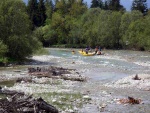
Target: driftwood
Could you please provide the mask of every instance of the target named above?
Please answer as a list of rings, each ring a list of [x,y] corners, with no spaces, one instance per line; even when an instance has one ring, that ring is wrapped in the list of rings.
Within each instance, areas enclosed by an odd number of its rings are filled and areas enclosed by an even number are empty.
[[[70,71],[74,69],[67,69],[60,67],[62,68],[50,66],[49,68],[39,67],[34,68],[32,67],[28,68],[28,73],[31,75],[41,75],[45,76],[43,75],[48,76],[48,74],[55,76],[59,76],[63,74],[70,74],[71,72]]]
[[[119,103],[124,104],[140,104],[141,103],[141,99],[136,99],[132,97],[128,97],[128,99],[121,99],[120,98]]]
[[[47,68],[41,67],[35,67],[37,68],[30,67],[29,66],[28,71],[30,74],[35,73],[45,73],[43,72],[47,73],[51,73],[56,76],[58,75],[65,74],[70,74],[70,72],[71,70],[75,70],[76,69],[68,69],[60,67],[55,67],[51,66]]]
[[[135,77],[133,77],[133,80],[141,80],[141,77],[140,79],[136,73]]]
[[[85,81],[85,78],[81,77],[78,72],[75,73],[79,75],[80,76],[66,76],[66,74],[71,74],[70,70],[71,71],[74,70],[75,72],[75,69],[67,69],[60,67],[62,68],[56,67],[50,66],[52,67],[46,68],[41,68],[39,67],[35,68],[31,67],[33,68],[28,68],[28,73],[33,76],[40,77],[38,78],[42,77],[46,77],[50,78],[61,79],[75,81]]]
[[[31,96],[23,95],[19,95],[21,94],[17,92],[17,93],[10,97],[5,98],[1,99],[0,100],[0,113],[58,113],[58,110],[53,106],[44,101],[41,97],[37,99],[35,99],[30,95]]]

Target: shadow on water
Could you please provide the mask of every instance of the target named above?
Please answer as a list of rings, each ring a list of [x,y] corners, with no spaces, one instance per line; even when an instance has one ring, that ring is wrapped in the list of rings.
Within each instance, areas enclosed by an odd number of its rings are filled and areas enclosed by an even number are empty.
[[[11,80],[7,81],[1,81],[0,83],[0,87],[3,87],[1,88],[6,87],[11,87],[15,84],[15,80]],[[0,94],[0,98],[3,98],[7,96],[3,94]]]
[[[1,81],[0,84],[1,87],[8,86],[6,87],[11,87],[15,84],[15,80],[11,80],[9,81]]]
[[[24,64],[27,65],[54,65],[56,64],[51,62],[45,61],[41,61],[30,59]]]

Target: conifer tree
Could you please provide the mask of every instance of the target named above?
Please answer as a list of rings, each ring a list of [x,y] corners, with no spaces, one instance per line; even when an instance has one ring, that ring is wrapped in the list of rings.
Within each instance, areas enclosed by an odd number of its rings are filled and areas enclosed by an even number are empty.
[[[117,11],[121,11],[119,10],[123,9],[123,7],[120,3],[120,0],[108,0],[108,4],[109,10]]]
[[[102,0],[98,0],[99,6],[102,10],[104,8],[103,3],[103,1]]]
[[[148,1],[146,0],[134,0],[132,4],[131,10],[138,10],[143,13],[144,16],[148,11],[146,2]]]
[[[91,4],[92,2],[91,7],[92,8],[94,8],[99,7],[99,3],[98,0],[92,0]]]
[[[38,7],[38,26],[43,26],[45,22],[46,18],[46,8],[44,2],[44,0],[39,0]]]
[[[28,1],[27,10],[28,14],[30,19],[32,23],[32,27],[34,28],[34,27],[38,26],[38,15],[37,17],[38,13],[38,4],[37,0],[30,0]]]
[[[105,1],[104,4],[104,8],[102,9],[107,10],[109,9],[108,6],[108,1]]]

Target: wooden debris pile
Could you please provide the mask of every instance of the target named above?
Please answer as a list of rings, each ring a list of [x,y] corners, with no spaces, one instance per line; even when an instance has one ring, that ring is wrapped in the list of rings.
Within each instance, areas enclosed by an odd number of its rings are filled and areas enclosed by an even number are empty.
[[[58,76],[64,74],[70,74],[70,71],[74,69],[67,69],[60,67],[61,68],[57,67],[55,67],[51,66],[47,68],[43,67],[39,67],[33,68],[35,67],[30,67],[28,68],[28,72],[29,74],[34,75],[34,74],[37,75],[35,74],[39,75],[42,74],[40,75],[44,74],[47,74],[48,73],[54,76]]]
[[[50,78],[61,79],[75,81],[85,81],[85,78],[84,77],[80,77],[82,76],[77,72],[75,73],[79,76],[67,76],[67,74],[72,74],[71,71],[75,71],[75,69],[67,69],[60,67],[56,67],[50,66],[49,68],[39,67],[35,67],[37,68],[32,67],[28,68],[28,71],[29,75],[30,75],[38,77],[48,77]]]
[[[19,92],[18,94],[18,92],[13,95],[2,99],[0,99],[0,113],[58,113],[58,110],[53,106],[44,101],[41,97],[37,99],[33,98],[30,94],[30,96],[24,95],[23,94]],[[11,91],[6,90],[8,91],[7,92],[11,92]],[[5,91],[2,93],[4,94],[4,92],[5,92],[7,91]],[[2,92],[2,90],[0,91]],[[7,93],[6,94],[7,96]]]
[[[136,99],[132,97],[128,97],[127,99],[121,99],[120,98],[119,103],[124,104],[140,104],[141,103],[141,99]]]

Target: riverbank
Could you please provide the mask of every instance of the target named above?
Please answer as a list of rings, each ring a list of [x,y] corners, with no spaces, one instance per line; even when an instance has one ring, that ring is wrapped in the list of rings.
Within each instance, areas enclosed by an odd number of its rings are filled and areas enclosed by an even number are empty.
[[[80,113],[97,113],[101,112],[116,113],[120,113],[122,110],[126,113],[136,112],[137,113],[149,113],[150,109],[149,108],[150,102],[149,98],[150,94],[148,89],[150,81],[148,71],[142,73],[138,73],[140,80],[135,80],[131,79],[136,75],[134,68],[128,69],[130,68],[121,69],[124,67],[115,67],[115,65],[106,65],[111,61],[116,62],[115,57],[121,58],[116,60],[122,63],[128,63],[128,60],[121,59],[124,57],[116,56],[117,55],[111,56],[111,54],[107,52],[108,56],[99,56],[91,57],[92,59],[96,59],[96,62],[100,60],[103,64],[102,60],[103,58],[107,59],[105,65],[97,64],[96,65],[95,61],[89,62],[90,57],[84,57],[77,54],[72,55],[70,51],[63,51],[61,50],[56,53],[57,56],[58,52],[62,57],[50,55],[36,56],[31,57],[32,61],[30,65],[26,65],[22,68],[17,68],[13,67],[3,71],[3,77],[8,75],[10,79],[16,76],[29,77],[27,69],[28,66],[36,67],[42,66],[46,67],[52,65],[58,67],[62,67],[70,69],[74,69],[82,76],[86,77],[87,81],[83,82],[66,80],[60,79],[55,79],[44,77],[40,78],[32,77],[33,82],[25,82],[23,81],[19,83],[15,83],[12,87],[4,87],[4,88],[12,90],[24,91],[28,94],[33,94],[34,97],[41,97],[49,103],[55,106],[59,109],[60,113],[73,113],[71,112]],[[121,99],[128,99],[128,96],[137,99],[141,99],[141,102],[138,104],[133,104],[127,103],[123,104],[119,103]],[[134,65],[128,64],[132,66],[138,66],[134,63],[135,61],[135,57],[132,61]],[[147,66],[146,69],[149,68],[147,64],[143,66]],[[74,75],[78,74],[75,71],[73,74]],[[144,69],[142,68],[138,67],[138,69]],[[85,58],[86,62],[83,62]],[[132,70],[132,73],[128,72]],[[111,60],[109,58],[113,58]],[[52,53],[53,55],[53,50]]]

